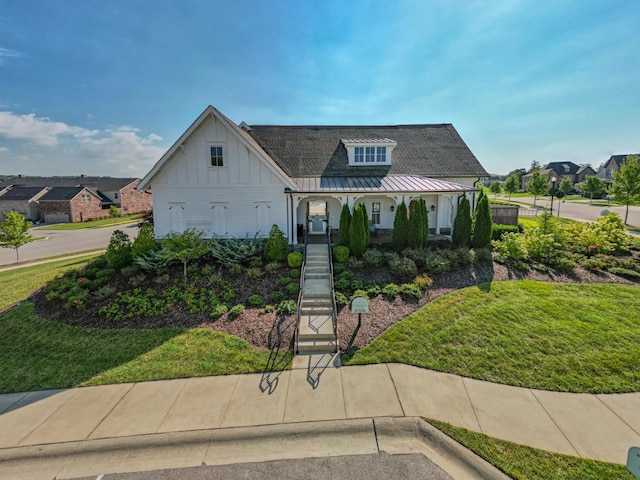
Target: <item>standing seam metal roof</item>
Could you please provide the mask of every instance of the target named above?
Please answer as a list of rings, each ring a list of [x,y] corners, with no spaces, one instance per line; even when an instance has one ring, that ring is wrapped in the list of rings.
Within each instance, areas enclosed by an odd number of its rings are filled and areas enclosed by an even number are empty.
[[[379,192],[383,193],[406,192],[449,192],[472,191],[477,190],[473,187],[443,180],[411,175],[390,175],[378,177],[301,177],[293,179],[303,193],[320,192],[326,193],[331,192]]]

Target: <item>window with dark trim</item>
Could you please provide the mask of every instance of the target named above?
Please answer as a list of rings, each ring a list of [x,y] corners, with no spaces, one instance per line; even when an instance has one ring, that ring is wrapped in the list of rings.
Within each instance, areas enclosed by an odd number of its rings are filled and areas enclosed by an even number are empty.
[[[220,145],[216,146],[210,146],[211,162],[211,167],[224,167],[223,152],[223,147]]]
[[[374,225],[379,225],[380,223],[380,210],[381,212],[380,202],[374,202],[372,203],[371,224]]]

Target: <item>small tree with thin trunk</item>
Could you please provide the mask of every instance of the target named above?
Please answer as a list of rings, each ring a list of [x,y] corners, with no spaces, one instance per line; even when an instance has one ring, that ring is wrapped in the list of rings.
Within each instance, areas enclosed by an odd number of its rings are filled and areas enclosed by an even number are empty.
[[[474,248],[487,248],[491,245],[492,231],[492,221],[488,197],[481,192],[474,216],[473,227],[472,244]]]
[[[16,252],[16,262],[19,263],[19,248],[22,246],[35,240],[29,231],[32,225],[32,222],[26,221],[23,215],[18,212],[13,211],[4,213],[4,220],[0,224],[0,248],[14,248]]]
[[[534,171],[530,180],[527,185],[527,191],[533,195],[534,195],[534,206],[536,205],[537,197],[541,195],[545,195],[549,190],[550,185],[548,179],[538,171]]]
[[[403,250],[407,245],[407,240],[409,225],[406,205],[403,201],[396,209],[394,220],[394,226],[392,238],[393,247],[397,250]]]
[[[494,195],[494,197],[502,191],[502,186],[500,182],[501,181],[495,180],[490,184],[489,189]]]
[[[519,191],[520,185],[520,179],[518,175],[512,172],[507,178],[504,185],[504,190],[509,196],[509,202],[511,199],[511,195]]]
[[[558,187],[558,190],[562,192],[565,196],[570,194],[574,189],[574,185],[571,179],[567,177],[566,177],[561,180],[561,181]]]
[[[342,208],[340,219],[340,245],[349,247],[349,231],[352,218],[351,212],[349,206],[345,203]]]
[[[161,245],[162,247],[161,254],[164,259],[168,261],[180,261],[183,265],[183,269],[184,283],[187,284],[187,265],[189,261],[194,260],[203,256],[209,251],[209,247],[203,239],[203,232],[190,228],[181,233],[171,232],[161,239]]]
[[[453,244],[457,246],[466,246],[470,244],[471,240],[471,230],[472,222],[470,210],[470,203],[465,193],[463,197],[460,201],[453,228],[452,239]]]
[[[605,190],[606,186],[603,180],[596,176],[587,176],[583,182],[579,184],[579,188],[586,194],[589,195],[591,206],[594,195],[598,195],[602,194]]]
[[[629,206],[640,203],[640,158],[636,155],[628,155],[625,162],[620,168],[621,169],[613,174],[613,179],[612,192],[616,201],[625,205],[626,209],[624,223],[627,225]]]

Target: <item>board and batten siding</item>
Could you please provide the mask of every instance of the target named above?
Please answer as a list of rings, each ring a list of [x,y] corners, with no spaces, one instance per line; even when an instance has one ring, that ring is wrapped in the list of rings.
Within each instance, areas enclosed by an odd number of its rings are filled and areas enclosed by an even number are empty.
[[[172,231],[180,231],[186,228],[195,228],[204,232],[206,237],[252,237],[259,232],[259,236],[266,238],[272,225],[276,224],[287,235],[287,205],[284,191],[285,185],[272,171],[263,159],[256,156],[223,124],[210,115],[190,136],[158,172],[152,181],[155,235],[159,238]],[[210,146],[223,145],[224,167],[211,167]]]

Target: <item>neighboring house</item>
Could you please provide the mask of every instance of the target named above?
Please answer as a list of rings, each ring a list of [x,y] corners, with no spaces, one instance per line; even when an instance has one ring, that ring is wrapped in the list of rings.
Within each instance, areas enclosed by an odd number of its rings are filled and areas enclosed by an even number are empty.
[[[613,174],[619,170],[621,166],[625,163],[628,156],[636,155],[640,157],[640,154],[626,154],[622,155],[612,155],[605,163],[601,165],[596,175],[603,180],[608,188],[610,187],[613,182]]]
[[[48,190],[43,187],[6,187],[0,193],[0,219],[4,217],[4,213],[12,211],[16,211],[23,215],[27,221],[36,221],[39,216],[39,205],[38,201]]]
[[[552,169],[545,168],[538,171],[548,180],[549,184],[553,183],[552,182],[552,178],[556,178],[558,183],[562,179],[559,173]],[[527,186],[533,175],[533,172],[522,176],[521,181],[521,191],[527,191]]]
[[[419,199],[426,202],[432,233],[450,233],[460,197],[465,192],[473,197],[477,190],[473,185],[488,175],[452,125],[360,126],[250,126],[244,123],[238,126],[210,105],[162,157],[140,183],[138,189],[151,188],[153,193],[155,235],[161,237],[172,231],[180,232],[193,227],[210,236],[225,237],[268,236],[271,226],[276,223],[292,244],[297,243],[300,230],[306,227],[310,234],[324,234],[329,227],[337,230],[342,206],[365,203],[371,224],[375,229],[392,229],[396,207],[404,200],[409,207],[411,201]]]
[[[583,182],[588,176],[592,176],[596,175],[596,171],[589,165],[584,165],[580,167],[576,173],[574,184]]]
[[[46,192],[39,200],[40,206],[40,215],[44,222],[51,223],[58,223],[81,222],[93,218],[105,217],[105,211],[103,207],[103,200],[97,193],[86,187],[53,187]]]
[[[75,222],[89,219],[109,216],[109,209],[112,205],[117,207],[123,214],[141,212],[151,209],[152,203],[150,192],[136,189],[141,179],[133,178],[89,177],[84,175],[72,177],[31,177],[20,175],[16,177],[6,179],[0,186],[0,193],[5,183],[13,189],[18,188],[70,188],[74,189],[85,188],[91,192],[91,205],[84,205],[82,209],[78,211],[78,206],[69,204],[64,207],[60,206],[56,207],[61,213],[59,218],[65,218],[65,215],[69,215],[70,221]],[[94,197],[98,198],[101,211],[94,209],[95,201]],[[72,199],[56,198],[56,202],[72,201]],[[56,214],[49,210],[49,218],[55,218]],[[70,195],[71,189],[63,195]],[[82,211],[82,216],[74,213]],[[63,196],[62,191],[58,193]]]

